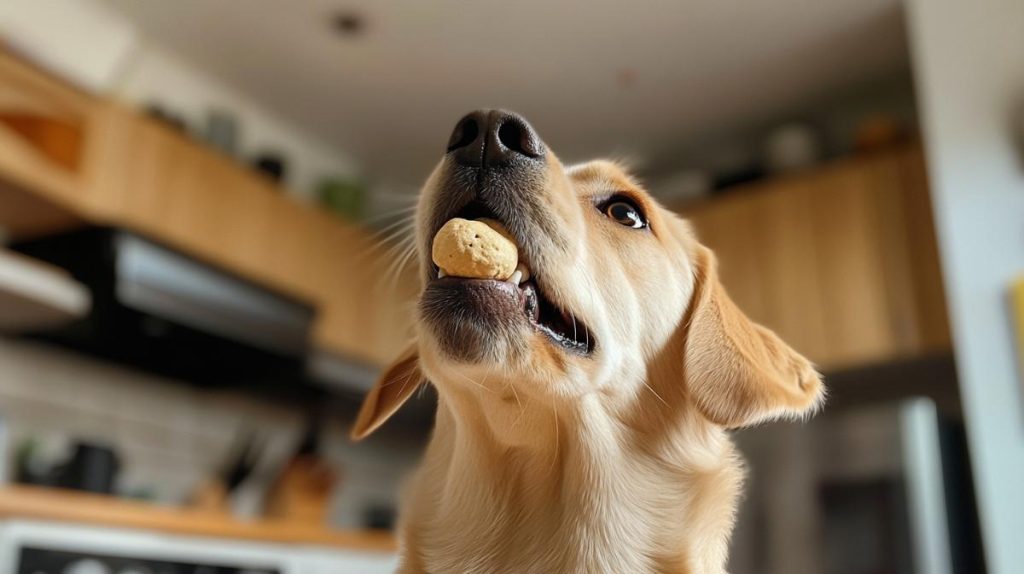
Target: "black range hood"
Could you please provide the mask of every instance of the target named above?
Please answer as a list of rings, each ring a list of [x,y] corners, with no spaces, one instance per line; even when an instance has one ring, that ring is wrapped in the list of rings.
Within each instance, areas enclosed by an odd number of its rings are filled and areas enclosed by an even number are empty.
[[[107,228],[91,228],[12,245],[13,249],[63,268],[92,291],[92,311],[84,318],[53,330],[33,332],[29,335],[156,373],[204,385],[252,385],[304,382],[309,335],[314,313],[311,306],[268,290],[130,232]]]

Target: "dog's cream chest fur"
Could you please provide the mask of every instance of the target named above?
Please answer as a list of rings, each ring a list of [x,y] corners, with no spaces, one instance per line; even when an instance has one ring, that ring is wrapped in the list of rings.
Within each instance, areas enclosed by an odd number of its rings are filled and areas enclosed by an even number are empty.
[[[556,438],[553,418],[547,426],[533,413],[528,428],[550,428],[536,443],[497,447],[493,430],[484,420],[467,425],[440,406],[435,438],[425,464],[415,476],[407,500],[405,524],[415,524],[415,531],[404,531],[407,559],[401,572],[532,573],[590,573],[720,573],[732,517],[718,512],[725,498],[736,499],[742,482],[742,466],[726,436],[692,436],[692,440],[705,443],[704,460],[683,460],[697,450],[651,445],[656,450],[638,449],[636,443],[644,436],[612,420],[596,403],[588,411],[585,401],[579,413],[560,415],[577,417],[574,424],[562,425]],[[704,482],[716,500],[695,498]],[[709,556],[715,558],[704,565],[697,562]],[[711,503],[717,512],[703,512]],[[539,448],[542,441],[550,441],[547,448]]]

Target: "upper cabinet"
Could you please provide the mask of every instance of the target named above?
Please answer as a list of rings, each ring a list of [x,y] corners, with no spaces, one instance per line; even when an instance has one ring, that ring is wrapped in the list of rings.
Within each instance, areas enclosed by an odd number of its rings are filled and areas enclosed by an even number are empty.
[[[267,180],[227,158],[121,105],[83,95],[0,52],[0,224],[15,234],[32,235],[82,223],[113,225],[133,230],[208,263],[312,305],[317,311],[313,345],[339,355],[379,366],[393,359],[410,340],[413,297],[420,286],[414,265],[387,273],[394,258],[362,227],[345,224],[328,213],[289,198]],[[918,148],[911,146],[846,160],[804,173],[746,187],[683,209],[696,227],[702,241],[718,253],[722,279],[740,307],[828,370],[946,351],[950,343],[922,157]]]
[[[89,152],[98,105],[94,100],[65,86],[0,52],[0,196],[4,207],[0,212],[0,224],[11,233],[22,235],[37,235],[72,225],[76,219],[74,212],[83,207],[85,191],[89,186]],[[32,191],[30,195],[14,193],[19,189]]]
[[[923,159],[918,146],[908,146],[838,162],[816,170],[746,187],[681,210],[696,227],[700,240],[718,254],[722,281],[738,305],[753,318],[773,330],[824,369],[833,370],[949,351],[950,341]]]
[[[292,199],[270,181],[222,155],[122,105],[81,94],[0,52],[0,224],[16,235],[30,236],[88,223],[126,228],[240,277],[309,304],[317,310],[312,344],[322,350],[372,365],[382,365],[397,355],[410,338],[409,299],[419,278],[407,268],[395,281],[382,281],[389,263],[382,248],[368,230],[346,223],[323,210]]]
[[[322,209],[296,201],[264,177],[207,148],[126,109],[109,110],[108,126],[116,126],[118,137],[107,140],[97,157],[108,163],[103,172],[102,192],[107,210],[104,214],[114,223],[159,240],[183,252],[285,294],[312,304],[318,310],[313,345],[351,359],[379,366],[396,356],[408,338],[409,316],[390,312],[394,308],[406,309],[407,289],[381,283],[387,264],[382,247],[367,229],[346,223]]]

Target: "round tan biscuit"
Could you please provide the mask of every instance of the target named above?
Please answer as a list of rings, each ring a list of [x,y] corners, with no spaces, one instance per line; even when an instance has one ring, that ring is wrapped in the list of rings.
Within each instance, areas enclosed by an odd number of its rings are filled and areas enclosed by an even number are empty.
[[[468,278],[488,278],[504,280],[509,278],[515,270],[518,262],[518,248],[508,232],[499,222],[487,219],[474,221],[458,218],[454,218],[445,223],[435,236],[432,249],[432,261],[447,275]]]

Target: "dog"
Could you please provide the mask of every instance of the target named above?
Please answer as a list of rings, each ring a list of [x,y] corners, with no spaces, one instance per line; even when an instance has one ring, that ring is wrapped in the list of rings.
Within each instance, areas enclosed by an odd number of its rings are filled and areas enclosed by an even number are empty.
[[[752,322],[733,304],[717,277],[715,259],[684,220],[659,205],[624,168],[605,160],[565,168],[523,117],[502,110],[480,110],[457,122],[445,155],[426,182],[417,207],[415,231],[423,284],[416,317],[415,342],[387,369],[365,399],[351,433],[358,440],[381,426],[422,384],[432,383],[439,394],[434,429],[423,459],[404,492],[400,525],[400,573],[675,573],[708,574],[725,572],[730,537],[744,477],[744,465],[727,431],[782,417],[805,417],[822,403],[825,387],[811,363],[768,330]],[[526,273],[512,281],[442,277],[430,257],[433,236],[453,217],[496,219],[514,236]]]

